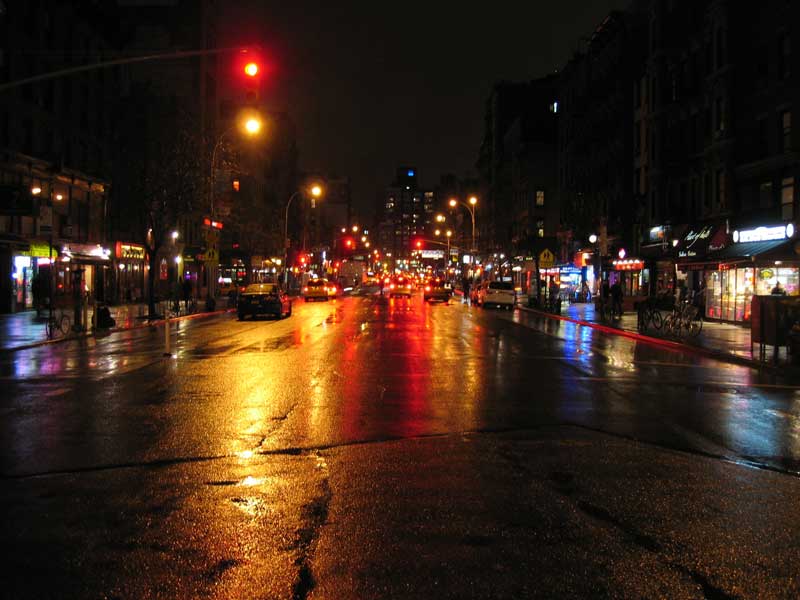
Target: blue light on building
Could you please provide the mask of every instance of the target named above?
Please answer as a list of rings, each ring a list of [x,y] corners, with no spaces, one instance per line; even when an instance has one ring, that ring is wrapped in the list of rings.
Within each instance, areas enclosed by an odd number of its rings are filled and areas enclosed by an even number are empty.
[[[410,170],[407,171],[407,176],[410,177],[414,177],[415,175],[415,171],[410,169]]]

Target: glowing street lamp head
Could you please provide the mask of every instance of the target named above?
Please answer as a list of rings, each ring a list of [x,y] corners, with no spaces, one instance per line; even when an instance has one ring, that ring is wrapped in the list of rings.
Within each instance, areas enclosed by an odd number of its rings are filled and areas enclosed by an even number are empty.
[[[457,204],[457,202],[454,198],[449,200],[449,204],[451,207],[455,207]]]
[[[312,196],[316,198],[321,196],[323,191],[321,186],[319,185],[313,185],[310,190]]]
[[[179,232],[177,231],[172,231],[171,236],[174,242],[179,236]]]
[[[42,190],[40,186],[36,185],[31,188],[31,193],[34,195],[38,195],[40,194]]]
[[[246,120],[244,124],[245,131],[250,135],[254,135],[259,133],[262,127],[261,121],[258,118],[252,117]]]
[[[436,229],[434,233],[437,237],[438,236],[441,234],[441,231],[438,229]]]
[[[589,237],[589,242],[593,244],[597,242],[597,237],[595,234],[591,234]]]
[[[436,221],[442,223],[440,222],[444,222],[446,219],[445,215],[439,214],[437,215],[436,216]]]
[[[447,230],[446,233],[446,235],[448,238],[451,237],[453,232],[451,230]]]
[[[357,233],[359,229],[359,226],[357,225],[353,225],[352,227],[352,231],[355,233]]]
[[[469,203],[474,206],[478,202],[477,197],[473,196],[472,195],[469,199]]]

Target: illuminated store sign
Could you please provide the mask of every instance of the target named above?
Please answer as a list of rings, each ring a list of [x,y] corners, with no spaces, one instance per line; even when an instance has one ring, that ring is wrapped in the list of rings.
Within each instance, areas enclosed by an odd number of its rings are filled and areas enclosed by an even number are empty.
[[[738,231],[733,231],[733,239],[735,243],[761,242],[766,241],[771,241],[789,239],[793,237],[794,233],[794,224],[790,224],[766,227],[759,227],[755,229]]]

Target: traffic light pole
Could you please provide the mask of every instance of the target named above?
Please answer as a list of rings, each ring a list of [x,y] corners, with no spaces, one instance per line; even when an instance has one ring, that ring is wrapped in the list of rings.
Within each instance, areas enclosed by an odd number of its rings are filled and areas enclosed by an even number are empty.
[[[292,201],[296,196],[300,194],[300,190],[296,190],[288,199],[285,210],[284,233],[284,288],[288,293],[288,280],[289,272],[288,257],[289,249],[288,226],[289,209]]]
[[[198,56],[250,51],[259,49],[253,46],[235,47],[169,52],[140,56],[128,57],[58,70],[27,78],[0,84],[0,92],[28,84],[67,76],[98,69],[150,61],[186,58]]]

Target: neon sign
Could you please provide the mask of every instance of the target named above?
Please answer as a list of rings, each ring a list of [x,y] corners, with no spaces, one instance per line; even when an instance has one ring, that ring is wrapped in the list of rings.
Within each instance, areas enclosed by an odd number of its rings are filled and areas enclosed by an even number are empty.
[[[782,240],[792,238],[795,232],[793,223],[783,225],[766,227],[764,226],[754,229],[738,231],[733,231],[733,239],[735,243],[743,243]]]

